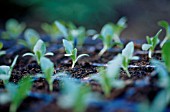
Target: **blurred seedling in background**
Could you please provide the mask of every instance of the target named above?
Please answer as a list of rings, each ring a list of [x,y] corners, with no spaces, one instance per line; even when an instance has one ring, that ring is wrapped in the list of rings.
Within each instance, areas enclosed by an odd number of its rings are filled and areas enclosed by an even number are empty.
[[[14,83],[9,83],[5,86],[7,91],[6,95],[5,93],[6,97],[10,98],[10,103],[11,101],[10,108],[9,112],[16,112],[18,108],[22,102],[27,96],[32,87],[32,83],[31,79],[32,80],[31,78],[27,76],[27,77],[22,78],[18,83],[18,85],[12,84]]]
[[[99,68],[99,73],[98,77],[97,74],[95,77],[95,75],[91,77],[93,79],[99,81],[100,85],[101,83],[102,90],[103,90],[106,97],[109,97],[111,93],[111,90],[114,88],[122,88],[124,87],[124,83],[123,81],[118,79],[120,74],[119,75],[121,66],[122,65],[123,57],[121,54],[118,54],[114,59],[109,62],[108,61],[108,65],[106,69],[102,68]]]
[[[64,39],[63,40],[63,45],[65,49],[66,54],[64,55],[70,57],[72,60],[72,67],[73,69],[77,61],[81,58],[85,56],[90,56],[87,54],[81,54],[77,56],[77,48],[73,48],[73,44],[70,42]]]
[[[52,78],[54,70],[54,66],[53,61],[52,63],[49,59],[45,57],[41,57],[40,62],[41,62],[40,67],[41,65],[41,70],[42,70],[46,80],[47,80],[47,81],[49,85],[49,90],[52,91],[53,91],[53,83],[54,79]]]
[[[123,44],[120,39],[120,35],[122,31],[126,28],[126,20],[125,18],[121,18],[117,23],[117,24],[110,23],[103,26],[103,27],[100,34],[97,34],[93,36],[93,39],[99,38],[101,39],[103,43],[103,47],[101,51],[99,52],[99,56],[102,56],[104,53],[105,52],[109,49],[113,47],[115,45],[116,45],[122,48],[123,46]]]
[[[12,71],[17,61],[18,57],[19,56],[16,56],[13,61],[11,65],[12,66],[2,65],[0,67],[0,79],[3,80],[3,83],[6,84],[8,83],[11,76]]]
[[[3,48],[3,44],[4,43],[0,42],[0,57],[1,56],[7,53],[6,52],[6,51],[1,50]]]
[[[85,40],[86,36],[86,31],[84,27],[79,27],[77,28],[74,24],[70,23],[67,24],[68,28],[58,21],[55,21],[55,24],[59,30],[67,40],[73,43],[74,47],[78,46],[76,45],[82,46]]]
[[[161,27],[165,28],[166,32],[165,36],[163,40],[160,44],[161,49],[162,48],[164,44],[167,40],[170,40],[170,27],[168,23],[169,22],[163,21],[159,21],[158,23]]]
[[[39,66],[40,64],[40,59],[45,56],[50,56],[55,55],[51,52],[46,53],[46,46],[44,42],[40,39],[39,39],[35,45],[33,49],[33,53],[27,53],[23,54],[23,58],[25,56],[31,56],[35,58],[38,64]]]
[[[149,59],[150,57],[151,59],[156,46],[159,44],[160,40],[159,41],[159,36],[162,30],[159,30],[157,34],[153,37],[149,37],[149,36],[146,37],[147,43],[148,44],[143,44],[142,46],[142,50],[147,51],[149,50],[148,55]]]
[[[5,30],[7,31],[2,32],[2,35],[1,35],[3,39],[16,39],[21,35],[24,30],[26,26],[25,23],[20,23],[16,20],[14,19],[10,19],[6,22],[5,26]]]
[[[94,100],[94,95],[92,96],[91,92],[89,87],[80,83],[79,83],[72,79],[68,78],[63,78],[65,79],[62,79],[61,93],[62,93],[57,102],[59,106],[60,106],[65,109],[73,109],[73,112],[84,112],[86,109],[88,105],[91,101],[92,100]]]
[[[53,39],[51,40],[56,40],[57,38],[61,36],[60,32],[56,25],[54,23],[50,24],[46,23],[43,23],[41,26],[41,27],[45,33],[49,34],[47,35],[51,35],[49,36]]]
[[[36,43],[40,38],[39,33],[38,35],[38,31],[37,33],[34,29],[29,29],[31,28],[27,29],[24,33],[24,39],[26,40],[19,39],[18,43],[19,41],[19,45],[20,44],[28,48],[32,51],[32,50]]]

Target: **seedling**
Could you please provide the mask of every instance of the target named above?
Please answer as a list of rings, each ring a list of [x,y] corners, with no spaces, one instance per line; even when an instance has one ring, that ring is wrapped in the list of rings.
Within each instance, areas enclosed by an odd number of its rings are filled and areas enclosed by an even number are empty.
[[[63,44],[66,52],[65,56],[69,56],[72,60],[72,67],[73,69],[76,63],[81,57],[86,56],[90,56],[87,54],[82,54],[78,56],[77,55],[77,49],[75,48],[73,48],[73,44],[70,42],[64,39],[63,40]]]
[[[163,89],[159,92],[157,94],[151,104],[150,106],[149,103],[144,103],[139,105],[139,108],[140,112],[161,112],[165,111],[165,110],[168,105],[170,101],[170,87],[169,82],[170,84],[170,78],[167,70],[164,63],[163,63],[158,60],[151,60],[152,65],[156,66],[155,67],[156,73],[158,73],[158,81],[157,85],[162,88],[165,88]],[[166,44],[165,42],[164,46]]]
[[[160,47],[163,47],[164,43],[168,40],[170,40],[170,27],[168,23],[169,22],[164,21],[161,21],[157,23],[162,27],[165,28],[166,32],[165,38],[163,40],[160,44]]]
[[[124,87],[124,82],[122,80],[118,80],[119,76],[119,74],[121,66],[123,60],[123,56],[120,54],[118,54],[113,60],[108,63],[108,67],[106,68],[107,69],[99,68],[99,75],[98,77],[94,76],[92,76],[92,79],[99,81],[99,82],[101,85],[102,89],[104,92],[105,96],[109,97],[111,92],[112,88],[120,88]]]
[[[86,31],[84,27],[79,27],[77,28],[74,24],[70,23],[68,24],[68,28],[67,28],[62,24],[58,21],[55,21],[55,23],[56,25],[59,30],[68,41],[70,41],[76,46],[78,42],[79,47],[80,46],[82,46],[86,37]]]
[[[56,39],[60,34],[59,30],[53,22],[53,24],[43,23],[41,26],[41,27],[45,32],[45,33],[49,34],[52,38],[52,39]]]
[[[7,21],[5,27],[6,31],[4,32],[2,32],[2,37],[5,39],[15,39],[19,37],[19,36],[24,30],[26,26],[25,23],[20,23],[16,20],[15,19],[11,19]]]
[[[52,77],[54,70],[54,64],[47,58],[43,57],[40,59],[41,65],[41,71],[42,69],[44,76],[45,74],[45,78],[47,81],[48,82],[50,91],[53,91],[53,83],[54,79]]]
[[[3,80],[4,84],[7,84],[8,83],[11,76],[12,71],[17,61],[18,57],[19,56],[16,56],[13,61],[11,65],[12,66],[1,65],[0,68],[0,79]]]
[[[45,56],[51,56],[54,54],[51,52],[46,53],[46,46],[44,42],[40,39],[39,39],[35,45],[33,49],[33,53],[26,53],[22,56],[30,56],[34,57],[39,65],[40,65],[40,59]]]
[[[19,81],[18,86],[14,84],[10,83],[7,84],[6,87],[7,90],[10,98],[11,98],[10,110],[8,111],[12,112],[16,112],[18,107],[19,107],[23,100],[27,97],[28,93],[30,90],[32,86],[32,82],[30,77],[25,77],[23,78]]]
[[[149,50],[148,57],[151,58],[152,58],[153,53],[155,49],[155,48],[160,41],[159,38],[159,34],[160,34],[162,30],[159,30],[157,34],[153,37],[149,37],[149,36],[146,37],[147,43],[148,44],[143,44],[142,46],[142,50],[147,51]]]
[[[123,59],[122,67],[125,72],[127,73],[128,77],[132,77],[131,76],[128,70],[128,66],[130,62],[130,60],[137,60],[140,58],[136,56],[133,56],[134,50],[134,43],[133,42],[129,42],[122,51]]]
[[[63,80],[62,89],[61,91],[62,93],[58,100],[58,106],[59,104],[62,108],[67,109],[73,108],[73,112],[84,112],[86,110],[86,106],[87,107],[89,102],[90,88],[87,87],[87,86],[77,83],[73,80],[66,78],[64,79]]]
[[[34,30],[32,29],[28,29],[24,32],[24,36],[25,40],[21,40],[20,38],[19,43],[19,44],[23,45],[31,50],[32,50],[34,46],[36,43],[40,38],[39,34]]]
[[[101,51],[99,52],[99,56],[102,56],[104,52],[115,45],[118,45],[119,47],[123,47],[123,45],[119,37],[120,37],[120,33],[122,32],[125,27],[126,29],[126,20],[125,18],[121,18],[117,23],[118,24],[114,24],[110,23],[105,25],[104,26],[102,29],[100,34],[98,34],[94,35],[93,39],[99,38],[101,39],[103,43],[103,47]],[[114,39],[114,43],[113,41]]]
[[[0,56],[4,55],[5,54],[7,53],[5,51],[1,51],[1,50],[3,47],[3,43],[0,42]]]
[[[127,19],[125,17],[121,17],[123,18],[120,18],[116,24],[113,24],[114,35],[113,40],[119,45],[123,47],[123,45],[120,39],[120,35],[122,32],[127,26],[126,21],[127,23]]]

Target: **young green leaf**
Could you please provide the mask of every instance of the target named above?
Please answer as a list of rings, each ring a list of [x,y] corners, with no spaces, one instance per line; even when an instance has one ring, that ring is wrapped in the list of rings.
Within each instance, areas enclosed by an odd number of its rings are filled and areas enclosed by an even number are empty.
[[[28,29],[24,32],[24,36],[25,40],[21,40],[20,38],[19,43],[19,44],[23,45],[31,50],[32,50],[34,46],[36,43],[40,38],[39,34],[34,30],[32,29]]]
[[[18,86],[14,84],[8,83],[6,86],[6,88],[11,98],[10,110],[8,111],[12,112],[16,112],[18,107],[19,107],[23,100],[27,97],[28,93],[30,90],[32,86],[32,82],[30,77],[25,77],[23,78],[19,81]]]
[[[18,36],[22,33],[26,26],[25,23],[21,23],[21,25],[17,20],[13,19],[9,19],[6,23],[5,28],[6,28],[6,32],[4,32],[2,33],[2,37],[5,39],[14,39],[18,38]]]
[[[48,58],[42,57],[40,60],[41,64],[41,68],[45,76],[45,78],[47,81],[48,82],[50,91],[54,90],[53,89],[53,80],[52,76],[54,71],[54,65]]]
[[[3,49],[3,44],[4,43],[0,42],[0,56],[1,56],[5,54],[7,53],[5,51],[1,51],[2,47]]]
[[[53,24],[43,23],[41,26],[41,27],[45,32],[46,33],[49,35],[50,35],[50,38],[51,36],[53,40],[57,40],[55,39],[57,38],[61,35],[60,34],[59,30],[53,22]]]
[[[160,47],[163,47],[164,43],[168,40],[170,40],[170,27],[168,23],[169,22],[163,21],[159,21],[158,23],[161,27],[165,28],[166,32],[166,34],[164,40],[160,43]]]
[[[76,112],[84,112],[89,103],[88,101],[90,92],[90,88],[87,87],[81,84],[77,83],[73,80],[66,78],[64,79],[63,80],[63,86],[61,92],[62,90],[62,95],[60,96],[58,102],[58,106],[59,104],[62,108],[67,109],[73,108],[73,111]]]
[[[60,31],[63,35],[64,37],[68,37],[68,32],[66,27],[58,21],[55,21],[55,24]]]
[[[162,57],[169,72],[170,72],[170,51],[169,53],[170,45],[170,40],[169,40],[166,42],[165,43],[163,46],[162,51]]]
[[[39,39],[35,45],[33,49],[33,53],[26,53],[22,56],[34,56],[32,57],[36,58],[38,64],[40,65],[40,61],[41,57],[43,57],[48,55],[52,55],[54,54],[50,52],[46,53],[46,46],[44,42],[40,39]]]
[[[99,81],[99,82],[101,85],[102,89],[104,92],[105,96],[109,97],[108,96],[110,95],[112,88],[123,88],[124,86],[124,82],[122,80],[118,80],[121,66],[122,65],[123,57],[121,54],[118,54],[112,61],[108,62],[108,65],[106,69],[100,68],[99,67],[99,72],[100,76],[96,77],[92,77],[94,76],[90,77],[95,80]]]
[[[160,41],[159,38],[159,36],[162,30],[159,30],[157,34],[153,37],[151,37],[151,38],[147,36],[146,38],[147,42],[147,44],[143,44],[142,46],[142,50],[148,51],[149,49],[148,57],[151,58],[152,58],[153,53],[155,49],[155,48]]]
[[[73,50],[73,46],[72,43],[64,39],[63,40],[63,45],[65,49],[66,52],[65,56],[69,56],[72,60],[72,67],[73,69],[76,63],[80,58],[86,56],[90,56],[87,54],[82,54],[77,57],[77,50],[75,47]]]
[[[3,80],[4,84],[8,83],[11,76],[11,75],[13,68],[17,61],[18,57],[19,56],[16,56],[13,61],[11,65],[12,66],[1,65],[0,68],[0,79]]]
[[[133,42],[129,42],[122,51],[122,52],[123,59],[122,66],[125,72],[127,73],[128,77],[130,77],[131,76],[128,70],[128,67],[130,60],[136,60],[140,59],[136,56],[133,56],[134,50],[134,43]]]

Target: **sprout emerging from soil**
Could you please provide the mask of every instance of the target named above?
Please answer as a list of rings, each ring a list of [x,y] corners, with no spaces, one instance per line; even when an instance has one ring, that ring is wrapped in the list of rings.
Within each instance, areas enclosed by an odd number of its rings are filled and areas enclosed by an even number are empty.
[[[83,112],[87,109],[86,108],[91,100],[94,99],[95,99],[93,95],[93,99],[91,93],[91,92],[89,87],[80,83],[77,83],[74,79],[66,78],[65,78],[61,81],[63,81],[62,87],[60,88],[62,88],[61,92],[62,92],[61,96],[59,98],[57,103],[63,108],[65,109],[69,109],[72,108],[73,110],[73,112]]]
[[[99,82],[101,85],[102,89],[104,92],[105,96],[108,96],[106,97],[110,96],[111,90],[114,88],[123,88],[124,86],[124,82],[122,80],[118,80],[121,66],[122,65],[123,57],[121,54],[118,54],[114,59],[109,62],[108,63],[108,67],[106,69],[102,68],[99,68],[99,74],[101,75],[97,76],[92,76],[91,78],[95,80],[99,81]]]
[[[101,39],[103,43],[103,47],[101,51],[99,52],[99,56],[102,56],[104,52],[115,45],[117,45],[122,48],[123,46],[123,45],[120,39],[120,35],[122,31],[126,28],[126,20],[125,18],[121,18],[117,23],[118,24],[114,24],[110,23],[105,25],[104,26],[102,29],[100,34],[97,34],[93,36],[93,39],[99,38]],[[114,39],[114,43],[113,41]]]
[[[24,57],[25,56],[30,56],[34,57],[39,65],[40,65],[40,59],[45,56],[50,56],[55,55],[51,52],[46,53],[46,46],[44,42],[40,39],[39,39],[35,45],[33,49],[34,54],[32,53],[26,53],[22,56]]]
[[[66,28],[63,24],[58,21],[55,21],[55,24],[59,30],[67,40],[72,42],[74,45],[74,47],[76,47],[78,43],[79,46],[82,46],[85,40],[86,36],[86,31],[84,27],[82,27],[82,26],[77,28],[73,23],[69,23],[67,24],[68,28]]]
[[[0,42],[0,57],[1,56],[7,53],[6,52],[6,51],[1,50],[3,48],[3,44],[4,43]]]
[[[59,30],[54,23],[51,24],[45,23],[44,22],[41,26],[41,27],[45,33],[48,33],[46,34],[50,35],[50,37],[54,40],[56,40],[60,35],[60,31]]]
[[[3,83],[6,84],[8,83],[11,76],[12,71],[17,61],[18,57],[18,54],[14,59],[11,65],[12,66],[1,65],[0,68],[0,79],[3,80]]]
[[[49,90],[52,91],[53,91],[53,81],[54,81],[52,77],[54,70],[54,66],[53,62],[51,62],[48,58],[44,57],[43,56],[40,60],[41,64],[40,65],[44,75],[45,75],[45,79],[46,79],[49,85]]]
[[[148,57],[151,58],[152,58],[153,53],[155,49],[155,48],[160,41],[159,38],[159,36],[162,30],[159,30],[157,34],[153,37],[149,37],[149,36],[146,37],[147,43],[148,44],[143,44],[142,46],[142,50],[147,51],[149,50]]]
[[[77,49],[75,48],[73,48],[73,44],[70,42],[64,39],[63,40],[63,44],[66,52],[65,56],[69,56],[72,60],[72,67],[73,69],[77,61],[81,58],[85,56],[90,56],[87,54],[79,54],[81,55],[77,56]]]
[[[130,62],[130,60],[137,60],[140,58],[136,56],[133,56],[134,50],[134,43],[133,42],[129,42],[122,51],[123,61],[122,66],[124,71],[127,73],[128,77],[132,77],[131,76],[128,70],[128,66]]]
[[[38,31],[37,33],[34,29],[28,29],[24,32],[24,36],[25,40],[20,39],[19,41],[19,45],[20,44],[30,49],[31,50],[32,50],[36,43],[40,38],[39,33],[38,35]]]
[[[158,23],[161,27],[165,28],[166,32],[166,34],[164,40],[160,43],[160,47],[163,47],[164,43],[168,40],[170,40],[170,27],[168,23],[169,22],[163,21],[159,21]]]
[[[16,112],[18,107],[19,107],[23,100],[27,97],[28,93],[30,90],[32,86],[32,82],[30,77],[25,77],[23,78],[19,81],[18,86],[14,84],[10,83],[9,82],[6,86],[6,88],[8,92],[7,96],[8,94],[11,100],[10,109],[9,111],[12,112]]]
[[[13,19],[9,19],[6,23],[5,27],[6,31],[4,32],[2,32],[2,37],[5,39],[15,39],[19,37],[24,30],[26,26],[25,23],[19,23],[17,20]]]

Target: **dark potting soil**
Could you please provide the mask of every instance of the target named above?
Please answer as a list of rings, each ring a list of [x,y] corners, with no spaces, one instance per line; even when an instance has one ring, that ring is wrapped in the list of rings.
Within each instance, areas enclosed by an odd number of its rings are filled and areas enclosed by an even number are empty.
[[[88,76],[98,73],[98,69],[99,65],[104,67],[107,62],[111,60],[119,53],[121,53],[121,48],[112,48],[106,52],[105,52],[103,56],[99,57],[98,54],[102,46],[101,41],[96,42],[91,40],[85,44],[83,48],[78,48],[78,54],[86,53],[90,55],[89,57],[85,57],[81,58],[72,70],[71,65],[72,63],[70,57],[64,57],[65,51],[61,44],[62,40],[56,42],[57,44],[56,46],[54,41],[52,46],[48,45],[48,51],[53,51],[55,55],[51,57],[51,56],[47,57],[54,63],[55,67],[54,74],[60,72],[65,72],[70,76],[76,78],[85,83],[91,87],[92,91],[99,93],[105,100],[104,102],[100,102],[96,104],[89,105],[86,111],[91,112],[107,111],[122,112],[135,111],[136,104],[142,102],[149,100],[151,103],[157,94],[160,90],[162,89],[156,86],[156,82],[158,81],[157,77],[153,77],[152,74],[155,68],[151,66],[150,61],[146,52],[141,51],[141,44],[135,44],[135,55],[139,56],[140,60],[130,62],[131,67],[129,67],[129,71],[132,77],[128,77],[126,73],[121,69],[120,75],[120,79],[124,80],[126,84],[124,88],[117,89],[113,89],[109,97],[105,97],[102,89],[100,84],[96,81],[89,79]],[[71,109],[67,110],[62,108],[58,106],[56,102],[59,94],[60,94],[60,82],[57,78],[53,84],[53,92],[50,92],[47,81],[43,78],[32,79],[34,80],[33,86],[31,92],[35,93],[26,98],[21,105],[18,110],[20,112],[24,111],[29,112],[54,112],[58,111],[63,112],[68,112],[72,111]],[[32,57],[22,57],[23,53],[30,52],[27,48],[19,47],[15,51],[13,47],[9,47],[8,49],[7,55],[1,57],[0,61],[0,65],[10,65],[15,56],[15,55],[19,54],[19,58],[14,68],[11,76],[10,81],[16,83],[24,76],[29,75],[34,76],[38,73],[42,73],[40,67]],[[4,105],[0,105],[0,110],[3,110],[4,112],[8,111],[9,107],[9,103]],[[161,53],[154,53],[153,58],[161,60]],[[0,81],[0,89],[4,89],[3,81]],[[47,99],[51,99],[50,101],[46,101]],[[130,106],[134,108],[130,108]]]

